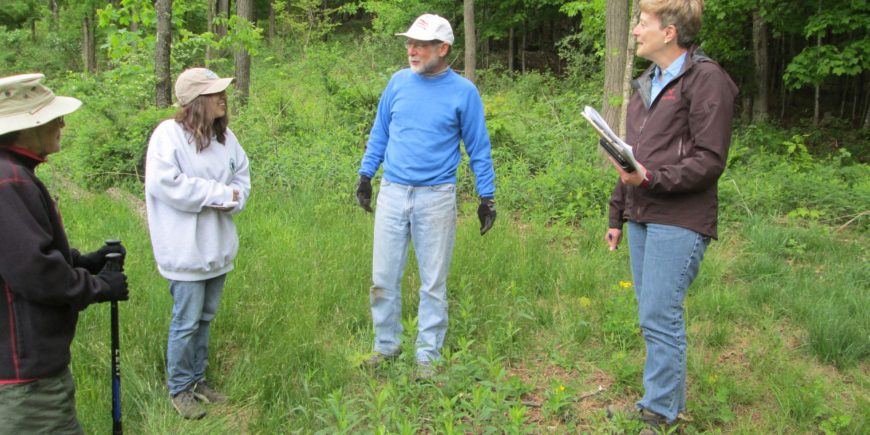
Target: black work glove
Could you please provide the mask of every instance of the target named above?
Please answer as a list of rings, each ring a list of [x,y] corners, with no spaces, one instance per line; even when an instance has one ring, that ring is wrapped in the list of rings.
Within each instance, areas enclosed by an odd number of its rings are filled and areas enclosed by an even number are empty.
[[[122,301],[128,300],[129,296],[127,278],[124,273],[115,271],[104,270],[98,273],[96,277],[106,283],[95,296],[95,302]]]
[[[106,261],[106,255],[110,253],[117,253],[121,254],[120,262],[123,270],[123,265],[126,252],[125,248],[120,244],[115,245],[105,245],[93,252],[86,254],[81,254],[76,250],[72,250],[73,266],[84,268],[92,274],[97,274],[104,268]]]
[[[478,208],[477,212],[481,225],[480,234],[483,235],[492,227],[496,218],[496,212],[494,199],[487,197],[481,197],[481,202]]]
[[[372,191],[371,181],[369,177],[362,175],[360,177],[358,186],[356,192],[356,197],[359,204],[365,211],[369,212],[373,211],[371,207]]]

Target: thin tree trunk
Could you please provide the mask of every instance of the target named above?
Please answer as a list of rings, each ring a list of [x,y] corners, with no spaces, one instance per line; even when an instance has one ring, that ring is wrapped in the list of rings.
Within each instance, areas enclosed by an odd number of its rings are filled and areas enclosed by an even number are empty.
[[[779,87],[780,91],[780,114],[779,119],[783,120],[785,115],[785,111],[787,99],[787,89],[781,75],[784,70],[786,66],[787,42],[784,34],[781,38],[780,57],[780,64],[781,62],[780,71]]]
[[[157,81],[155,85],[155,94],[157,107],[162,108],[169,107],[172,103],[170,66],[171,52],[171,30],[172,0],[157,0],[156,4],[157,24],[157,32],[155,50],[155,73]]]
[[[216,5],[217,0],[207,0],[207,32],[212,34],[216,34],[216,27],[214,21],[216,15],[217,3]],[[205,63],[207,67],[213,59],[215,54],[214,51],[210,45],[206,45],[205,50]]]
[[[509,30],[509,36],[508,59],[508,71],[512,72],[514,69],[514,57],[515,47],[514,26],[511,26]]]
[[[92,73],[96,73],[96,55],[95,38],[93,24],[93,10],[88,10],[83,18],[82,27],[83,31],[82,50],[84,69],[85,72]]]
[[[752,115],[752,123],[762,123],[767,121],[768,115],[768,58],[767,27],[761,14],[757,7],[753,13],[753,38],[754,70],[754,79],[756,83],[756,93],[754,100]]]
[[[235,86],[238,103],[243,106],[246,105],[249,96],[250,78],[250,68],[251,60],[248,51],[243,47],[239,47],[235,54],[235,70],[236,84]],[[253,0],[238,0],[237,5],[236,14],[252,23],[254,22]]]
[[[274,2],[270,0],[269,5],[268,32],[268,42],[271,46],[275,37],[276,15],[275,11]]]
[[[815,85],[814,106],[814,111],[813,126],[818,128],[820,120],[820,83]],[[822,36],[820,32],[817,36],[817,46],[821,46],[822,40]],[[822,7],[822,0],[819,0],[818,12],[821,13]]]
[[[625,59],[625,67],[622,85],[622,99],[623,103],[620,108],[619,115],[619,122],[617,125],[618,130],[615,132],[620,136],[624,136],[627,131],[626,127],[627,117],[627,108],[631,93],[631,81],[633,77],[636,41],[634,37],[628,35],[627,39]],[[629,23],[629,30],[634,28],[638,21],[640,12],[637,4],[639,0],[631,0],[631,19]]]
[[[521,43],[519,47],[520,53],[521,69],[522,73],[526,73],[526,58],[527,32],[527,28],[526,21],[523,21]]]
[[[465,37],[465,77],[472,82],[476,84],[476,36],[474,10],[474,0],[463,0],[464,25]]]
[[[57,0],[49,0],[49,7],[51,12],[51,16],[50,29],[53,31],[57,29],[57,24],[59,21],[59,10]]]
[[[620,114],[623,103],[622,99],[626,64],[628,36],[629,5],[628,0],[620,0],[616,1],[608,1],[606,7],[605,52],[605,79],[602,112],[604,118],[611,127],[621,125]],[[623,131],[616,131],[617,135],[622,135]]]

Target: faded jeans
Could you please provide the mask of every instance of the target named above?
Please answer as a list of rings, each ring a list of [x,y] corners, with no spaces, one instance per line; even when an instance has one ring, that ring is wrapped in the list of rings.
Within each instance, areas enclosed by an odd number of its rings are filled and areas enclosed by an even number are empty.
[[[686,357],[687,345],[684,312],[684,301],[688,287],[696,277],[706,248],[711,239],[691,230],[674,226],[658,224],[645,224],[628,221],[628,236],[632,270],[638,306],[639,319],[646,346],[646,359],[643,376],[644,394],[638,406],[661,415],[671,422],[686,408]]]
[[[202,281],[177,281],[169,280],[171,293],[174,301],[168,337],[167,358],[168,387],[171,397],[192,388],[195,383],[204,380],[207,363],[210,323],[215,317],[224,285],[226,274]]]
[[[401,281],[408,257],[409,243],[412,241],[418,264],[420,280],[418,316],[418,333],[416,341],[416,360],[424,363],[441,359],[440,352],[448,326],[446,283],[451,261],[456,229],[456,197],[454,184],[418,187],[398,184],[383,180],[378,196],[374,231],[372,285],[370,292],[370,302],[375,333],[374,350],[387,356],[399,353],[403,329],[401,319],[402,304]]]

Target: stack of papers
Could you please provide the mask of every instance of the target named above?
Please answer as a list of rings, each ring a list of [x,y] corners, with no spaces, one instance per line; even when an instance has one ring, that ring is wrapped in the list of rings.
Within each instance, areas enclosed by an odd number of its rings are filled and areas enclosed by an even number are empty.
[[[607,123],[595,109],[589,106],[585,106],[584,111],[580,114],[595,128],[602,140],[598,142],[606,152],[627,172],[634,172],[638,165],[634,157],[631,147],[621,140],[612,130]]]

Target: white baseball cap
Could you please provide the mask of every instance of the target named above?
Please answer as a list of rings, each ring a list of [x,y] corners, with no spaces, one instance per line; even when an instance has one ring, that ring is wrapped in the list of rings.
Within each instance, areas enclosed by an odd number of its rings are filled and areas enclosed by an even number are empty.
[[[440,40],[452,45],[454,41],[454,37],[451,25],[446,19],[440,16],[432,14],[425,14],[418,17],[405,33],[397,33],[396,36],[405,36],[409,38],[421,41],[425,41]]]
[[[0,135],[15,131],[24,130],[45,124],[54,119],[73,112],[81,106],[81,101],[71,97],[56,96],[51,90],[39,82],[45,77],[40,73],[18,75],[0,78]]]
[[[175,90],[178,104],[182,106],[187,105],[200,95],[214,94],[225,90],[234,80],[234,78],[220,78],[217,74],[210,70],[205,68],[190,68],[181,73],[178,77],[175,84]]]

